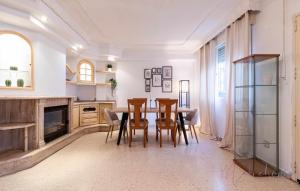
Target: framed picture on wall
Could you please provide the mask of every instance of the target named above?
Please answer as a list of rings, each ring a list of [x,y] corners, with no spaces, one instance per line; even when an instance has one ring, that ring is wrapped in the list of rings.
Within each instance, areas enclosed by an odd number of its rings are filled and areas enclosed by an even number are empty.
[[[152,75],[155,74],[156,74],[156,68],[152,68]]]
[[[162,75],[158,74],[153,74],[152,77],[152,87],[161,87],[162,85],[162,77],[161,79]]]
[[[162,74],[162,68],[156,68],[156,74]]]
[[[145,88],[145,92],[151,92],[151,86],[150,85],[146,85]]]
[[[151,79],[152,74],[151,73],[151,69],[144,69],[144,79]]]
[[[172,66],[163,66],[162,69],[162,78],[165,79],[172,79]]]
[[[145,81],[145,85],[149,85],[150,87],[151,81],[150,79],[146,79]]]
[[[162,83],[162,92],[165,93],[172,93],[172,80],[163,80]]]

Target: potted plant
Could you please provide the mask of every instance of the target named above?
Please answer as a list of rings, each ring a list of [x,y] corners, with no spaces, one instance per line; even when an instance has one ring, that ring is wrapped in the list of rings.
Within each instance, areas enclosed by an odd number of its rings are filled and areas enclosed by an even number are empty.
[[[18,79],[17,82],[17,86],[19,87],[23,87],[24,85],[24,80],[22,79]]]
[[[10,70],[13,71],[17,71],[18,69],[18,67],[14,66],[10,66]]]
[[[5,79],[5,83],[6,87],[10,87],[12,83],[11,80],[7,79],[6,81]]]
[[[112,66],[113,68],[112,64],[107,64],[107,71],[111,72],[112,70]]]
[[[116,89],[117,85],[117,81],[115,79],[111,78],[109,81],[110,85],[111,83],[111,88],[112,94],[113,96],[113,91]]]

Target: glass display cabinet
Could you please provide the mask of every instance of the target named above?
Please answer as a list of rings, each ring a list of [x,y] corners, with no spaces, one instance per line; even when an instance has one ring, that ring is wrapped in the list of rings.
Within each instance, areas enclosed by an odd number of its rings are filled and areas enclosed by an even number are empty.
[[[275,54],[256,54],[238,60],[234,62],[235,70],[235,80],[234,89],[235,93],[234,122],[234,162],[243,169],[253,176],[277,176],[279,171],[279,146],[278,142],[279,138],[278,107],[279,59],[279,55]]]

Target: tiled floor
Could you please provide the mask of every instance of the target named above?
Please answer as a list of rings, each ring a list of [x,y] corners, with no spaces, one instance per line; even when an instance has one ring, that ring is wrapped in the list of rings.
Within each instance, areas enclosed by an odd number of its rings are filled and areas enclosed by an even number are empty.
[[[26,190],[31,191],[42,191],[46,190],[53,191],[62,191],[66,190],[71,191],[83,190],[124,191],[157,191],[161,190],[182,191],[233,191],[244,191],[248,190],[263,191],[293,191],[300,190],[300,186],[293,182],[282,177],[254,178],[232,163],[232,154],[217,147],[215,142],[208,140],[204,135],[200,139],[199,144],[195,144],[195,140],[188,146],[182,143],[175,148],[165,139],[163,148],[159,148],[159,144],[155,142],[154,133],[151,134],[148,146],[145,150],[142,145],[142,137],[137,138],[133,144],[132,148],[130,148],[122,142],[122,145],[116,146],[116,132],[108,144],[104,144],[106,133],[96,133],[82,137],[34,167],[30,169],[11,175],[0,178],[0,191]]]

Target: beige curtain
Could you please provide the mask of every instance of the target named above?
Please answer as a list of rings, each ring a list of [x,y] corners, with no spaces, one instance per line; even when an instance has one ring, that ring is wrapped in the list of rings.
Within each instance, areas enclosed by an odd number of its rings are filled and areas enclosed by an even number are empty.
[[[249,11],[224,30],[225,34],[226,74],[226,106],[224,115],[226,115],[225,134],[219,147],[232,149],[234,141],[233,131],[234,121],[234,68],[233,61],[246,56],[250,54],[251,46],[251,32],[250,28],[252,21]],[[216,125],[215,112],[215,82],[216,72],[215,67],[216,63],[216,40],[213,39],[201,48],[200,49],[200,108],[201,132],[209,135],[213,138],[218,137],[216,129]]]
[[[216,137],[216,131],[214,115],[215,101],[214,103],[215,85],[214,87],[215,79],[215,49],[216,45],[215,40],[211,40],[210,42],[203,46],[200,50],[200,106],[200,116],[201,126],[200,131],[205,134],[210,135],[211,139]]]
[[[227,121],[226,125],[225,134],[220,145],[220,147],[224,148],[233,149],[234,138],[233,133],[234,135],[234,79],[235,77],[233,61],[249,55],[251,50],[251,31],[250,27],[252,22],[252,15],[251,18],[248,12],[235,22],[231,24],[231,26],[226,29],[226,73],[227,83],[226,88],[227,86],[226,93],[227,91],[226,98],[227,102],[226,109],[226,121]],[[243,76],[243,70],[238,72],[238,75]],[[247,70],[247,68],[244,69]]]

